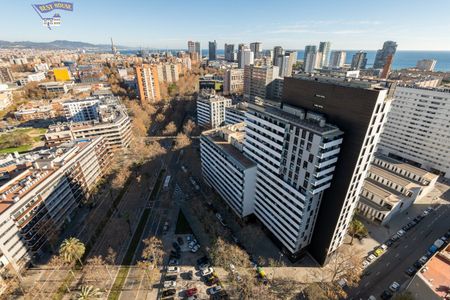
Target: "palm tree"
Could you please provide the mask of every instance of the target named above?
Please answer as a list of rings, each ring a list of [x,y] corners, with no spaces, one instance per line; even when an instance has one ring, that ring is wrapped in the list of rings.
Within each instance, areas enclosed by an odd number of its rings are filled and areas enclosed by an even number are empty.
[[[367,234],[367,230],[362,222],[354,218],[353,219],[350,223],[348,229],[348,233],[351,237],[351,240],[350,245],[354,244],[353,243],[353,240],[356,235],[363,235]]]
[[[61,245],[59,251],[60,254],[67,263],[73,263],[77,261],[82,265],[83,265],[81,259],[85,252],[85,246],[81,241],[74,237],[70,237],[70,238],[64,240]]]
[[[92,286],[82,286],[81,289],[82,290],[78,293],[77,298],[79,300],[86,300],[100,297],[101,295],[101,293],[99,289]]]

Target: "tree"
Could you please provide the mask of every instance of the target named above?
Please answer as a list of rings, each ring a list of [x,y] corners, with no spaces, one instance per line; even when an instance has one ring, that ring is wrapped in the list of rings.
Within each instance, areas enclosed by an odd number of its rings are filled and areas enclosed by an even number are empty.
[[[242,249],[238,246],[230,243],[219,237],[215,242],[212,247],[210,253],[212,261],[215,266],[219,266],[224,268],[228,270],[230,269],[230,264],[232,264],[239,268],[250,268],[250,259],[248,254]]]
[[[101,295],[101,293],[99,289],[94,287],[90,285],[88,286],[82,286],[80,291],[77,296],[77,299],[80,300],[86,300],[90,299],[99,298]]]
[[[103,268],[104,267],[110,279],[112,279],[112,276],[109,271],[107,267],[107,265],[105,261],[101,255],[97,256],[95,256],[87,260],[87,264],[90,268],[91,272],[94,273],[94,269],[98,269],[99,267]],[[103,278],[103,274],[99,273],[101,274],[97,274],[99,279],[101,279]]]
[[[304,289],[302,293],[306,296],[308,300],[326,300],[328,299],[326,294],[324,290],[318,283],[311,283]]]
[[[176,124],[172,121],[171,122],[167,124],[163,131],[163,135],[173,135],[177,132],[177,128]]]
[[[177,138],[176,136],[175,146],[175,150],[178,150],[186,147],[190,145],[191,144],[191,140],[186,134],[182,133],[178,133]]]
[[[83,265],[81,259],[85,252],[85,246],[81,241],[74,237],[70,237],[70,238],[64,240],[61,245],[60,248],[59,252],[62,257],[63,257],[64,261],[71,264],[77,261],[82,265]]]
[[[353,219],[350,223],[348,229],[348,233],[351,237],[351,240],[350,245],[354,244],[353,243],[353,240],[355,236],[360,235],[358,236],[363,236],[367,235],[368,232],[366,228],[363,223],[355,218],[353,218]]]
[[[188,119],[185,123],[183,127],[183,132],[188,136],[190,136],[194,129],[195,129],[196,125],[191,119]]]
[[[162,264],[164,254],[164,250],[162,242],[159,238],[153,236],[143,240],[143,242],[145,246],[143,250],[142,257],[144,259],[151,262],[154,267],[156,267]]]

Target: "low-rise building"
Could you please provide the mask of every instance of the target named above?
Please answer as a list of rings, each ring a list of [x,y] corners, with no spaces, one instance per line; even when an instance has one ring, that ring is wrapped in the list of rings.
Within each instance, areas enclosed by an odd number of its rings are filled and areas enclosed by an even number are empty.
[[[37,120],[51,119],[56,117],[56,113],[52,106],[50,105],[41,105],[43,106],[31,107],[27,107],[23,106],[18,109],[18,110],[14,112],[14,115],[17,121],[23,122]]]
[[[75,82],[46,82],[39,84],[39,87],[47,91],[47,92],[60,93],[66,93],[73,87],[74,83]]]
[[[8,265],[18,271],[34,256],[39,254],[42,247],[47,241],[58,235],[58,231],[65,222],[70,220],[72,215],[82,200],[91,196],[92,189],[108,168],[112,155],[108,148],[104,138],[98,137],[91,139],[77,140],[56,148],[48,149],[36,153],[29,160],[32,165],[23,170],[16,176],[5,182],[0,188],[0,264],[2,268]]]
[[[256,182],[256,175],[257,165],[243,154],[243,140],[245,136],[245,123],[238,123],[203,132],[201,138],[201,159],[203,176],[207,183],[216,190],[240,218],[247,216],[254,212],[254,194]]]
[[[13,96],[11,91],[0,91],[0,110],[2,110],[6,109],[9,105],[11,105],[13,100]]]
[[[427,171],[379,154],[375,156],[362,189],[357,207],[357,210],[359,214],[381,225],[385,225],[396,215],[404,211],[414,203],[414,201],[423,197],[432,190],[439,176]]]
[[[216,128],[220,126],[224,123],[225,119],[225,109],[233,104],[231,100],[222,96],[217,95],[214,90],[202,90],[199,94],[196,102],[197,112],[197,125],[207,128]]]
[[[218,92],[224,91],[223,90],[224,79],[220,76],[215,75],[211,74],[207,74],[204,76],[199,78],[199,90],[208,89],[212,89]]]

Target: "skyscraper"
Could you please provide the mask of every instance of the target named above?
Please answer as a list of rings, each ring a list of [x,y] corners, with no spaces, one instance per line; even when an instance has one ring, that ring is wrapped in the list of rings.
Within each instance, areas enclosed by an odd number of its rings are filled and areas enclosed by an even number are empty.
[[[326,67],[328,67],[329,63],[330,54],[331,44],[330,42],[320,42],[319,47],[319,52],[323,54],[321,54],[321,59],[319,64],[319,68]]]
[[[375,69],[383,69],[387,63],[389,63],[388,59],[391,55],[390,61],[392,64],[393,56],[395,55],[397,47],[397,43],[393,41],[387,41],[383,43],[383,48],[377,51],[373,67]]]
[[[276,61],[279,56],[284,54],[284,51],[282,47],[280,46],[275,46],[273,52],[273,65],[277,66],[277,61]]]
[[[353,215],[364,180],[376,147],[390,102],[391,92],[387,83],[379,83],[367,82],[355,79],[305,75],[298,78],[284,78],[285,82],[283,94],[283,103],[287,104],[320,114],[330,123],[336,126],[344,132],[344,136],[327,140],[323,145],[331,145],[341,140],[339,159],[332,161],[319,154],[320,160],[314,164],[319,167],[323,163],[333,167],[333,180],[326,184],[331,186],[323,194],[311,243],[309,252],[319,263],[324,264],[328,258],[342,243]],[[320,181],[328,176],[320,171],[316,176],[310,177],[312,181],[321,186]]]
[[[151,65],[145,64],[142,66],[138,66],[135,68],[136,74],[136,79],[138,87],[139,97],[142,104],[144,104],[157,101],[161,99],[160,88],[159,83],[158,70],[157,65]]]
[[[197,53],[197,59],[201,60],[201,55],[200,42],[188,41],[188,53],[192,54],[193,53]],[[191,58],[193,57],[191,54]]]
[[[200,42],[195,42],[195,51],[198,55],[199,59],[201,60],[202,57],[201,50]]]
[[[259,66],[249,65],[244,67],[244,99],[248,101],[255,101],[255,98],[259,98],[264,99],[270,98],[271,89],[271,85],[278,76],[279,70],[277,66],[270,67],[264,66]]]
[[[346,59],[346,52],[344,51],[332,51],[331,54],[330,60],[329,67],[334,68],[340,68],[344,66]]]
[[[304,58],[303,67],[304,71],[308,73],[313,72],[316,67],[318,58],[317,51],[317,49],[315,45],[308,45],[305,47]]]
[[[286,51],[284,55],[279,55],[277,59],[277,64],[276,64],[279,68],[279,76],[282,77],[288,77],[292,76],[293,65],[294,65],[297,59],[297,52],[295,51]]]
[[[367,57],[366,59],[367,53],[365,52],[359,51],[353,55],[352,59],[351,68],[352,70],[356,70],[365,69],[366,67],[367,61]]]
[[[217,59],[216,54],[217,48],[217,44],[215,40],[213,42],[209,42],[209,60],[215,60]]]
[[[234,44],[225,44],[224,49],[224,56],[225,60],[229,62],[233,62],[234,60]]]
[[[250,44],[250,50],[254,53],[254,57],[257,58],[261,58],[262,56],[262,43],[260,42],[254,42]]]
[[[431,59],[422,59],[418,61],[417,62],[416,68],[423,71],[434,71],[435,66],[437,62],[437,60]]]
[[[191,41],[188,41],[188,53],[194,53],[195,51],[195,42]]]
[[[247,48],[243,48],[242,50],[239,50],[239,53],[238,58],[239,56],[238,66],[239,68],[243,68],[248,65],[254,64],[254,54],[251,50]]]

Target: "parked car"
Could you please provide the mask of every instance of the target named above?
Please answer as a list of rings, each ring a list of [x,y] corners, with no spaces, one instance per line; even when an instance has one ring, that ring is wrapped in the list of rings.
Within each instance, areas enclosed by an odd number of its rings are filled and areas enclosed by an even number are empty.
[[[176,293],[176,289],[170,289],[166,290],[162,292],[162,296],[163,298],[175,295]]]
[[[165,281],[164,284],[164,288],[176,288],[176,281]]]
[[[196,294],[197,294],[198,291],[196,287],[188,289],[185,291],[185,295],[188,297],[190,297]]]
[[[390,239],[386,241],[385,244],[388,248],[389,247],[393,245],[394,241]]]
[[[370,254],[367,258],[367,261],[371,262],[376,259],[376,256],[374,254]]]
[[[174,275],[166,275],[164,278],[165,281],[175,281],[177,280],[177,276],[176,274]]]
[[[215,270],[211,267],[208,268],[201,271],[201,273],[202,276],[207,276],[213,273],[214,271]]]
[[[175,266],[170,266],[167,268],[167,272],[170,273],[178,273],[180,272],[180,268]]]
[[[386,250],[388,249],[388,246],[384,244],[380,245],[380,248],[385,251]]]
[[[201,266],[202,265],[206,264],[210,261],[209,260],[207,256],[204,256],[200,258],[197,261],[197,265]]]
[[[403,236],[406,232],[402,229],[398,231],[397,234],[399,237]]]
[[[220,213],[216,213],[215,215],[218,220],[220,221],[224,220],[223,219]]]
[[[364,260],[362,263],[363,268],[365,268],[370,265],[370,262],[368,260]]]
[[[216,286],[209,289],[209,294],[212,295],[219,293],[222,289],[223,288],[219,285]]]
[[[179,263],[178,259],[174,258],[173,258],[169,260],[169,265],[179,265]]]
[[[412,266],[408,268],[405,272],[407,275],[412,277],[417,271],[416,267]]]
[[[205,264],[201,264],[199,267],[200,271],[202,271],[207,269],[211,266],[207,263],[203,263]]]
[[[384,250],[380,248],[378,248],[374,250],[373,254],[377,257],[381,256],[384,252]]]
[[[194,244],[194,248],[193,246],[191,250],[192,253],[196,253],[200,248],[200,245],[196,244],[195,246]]]
[[[177,241],[179,245],[183,245],[184,243],[183,238],[182,237],[178,237],[177,240]]]
[[[380,296],[380,298],[384,300],[388,300],[388,299],[392,298],[392,294],[389,290],[385,290]]]
[[[389,286],[389,289],[393,292],[395,292],[399,290],[400,288],[400,284],[395,281]]]
[[[167,232],[169,228],[169,223],[166,221],[164,224],[163,228],[163,232],[164,234],[167,233]]]
[[[192,270],[190,271],[185,273],[186,279],[188,280],[192,280],[193,278],[193,271]]]
[[[392,241],[396,241],[401,237],[397,234],[394,234],[391,238]]]

